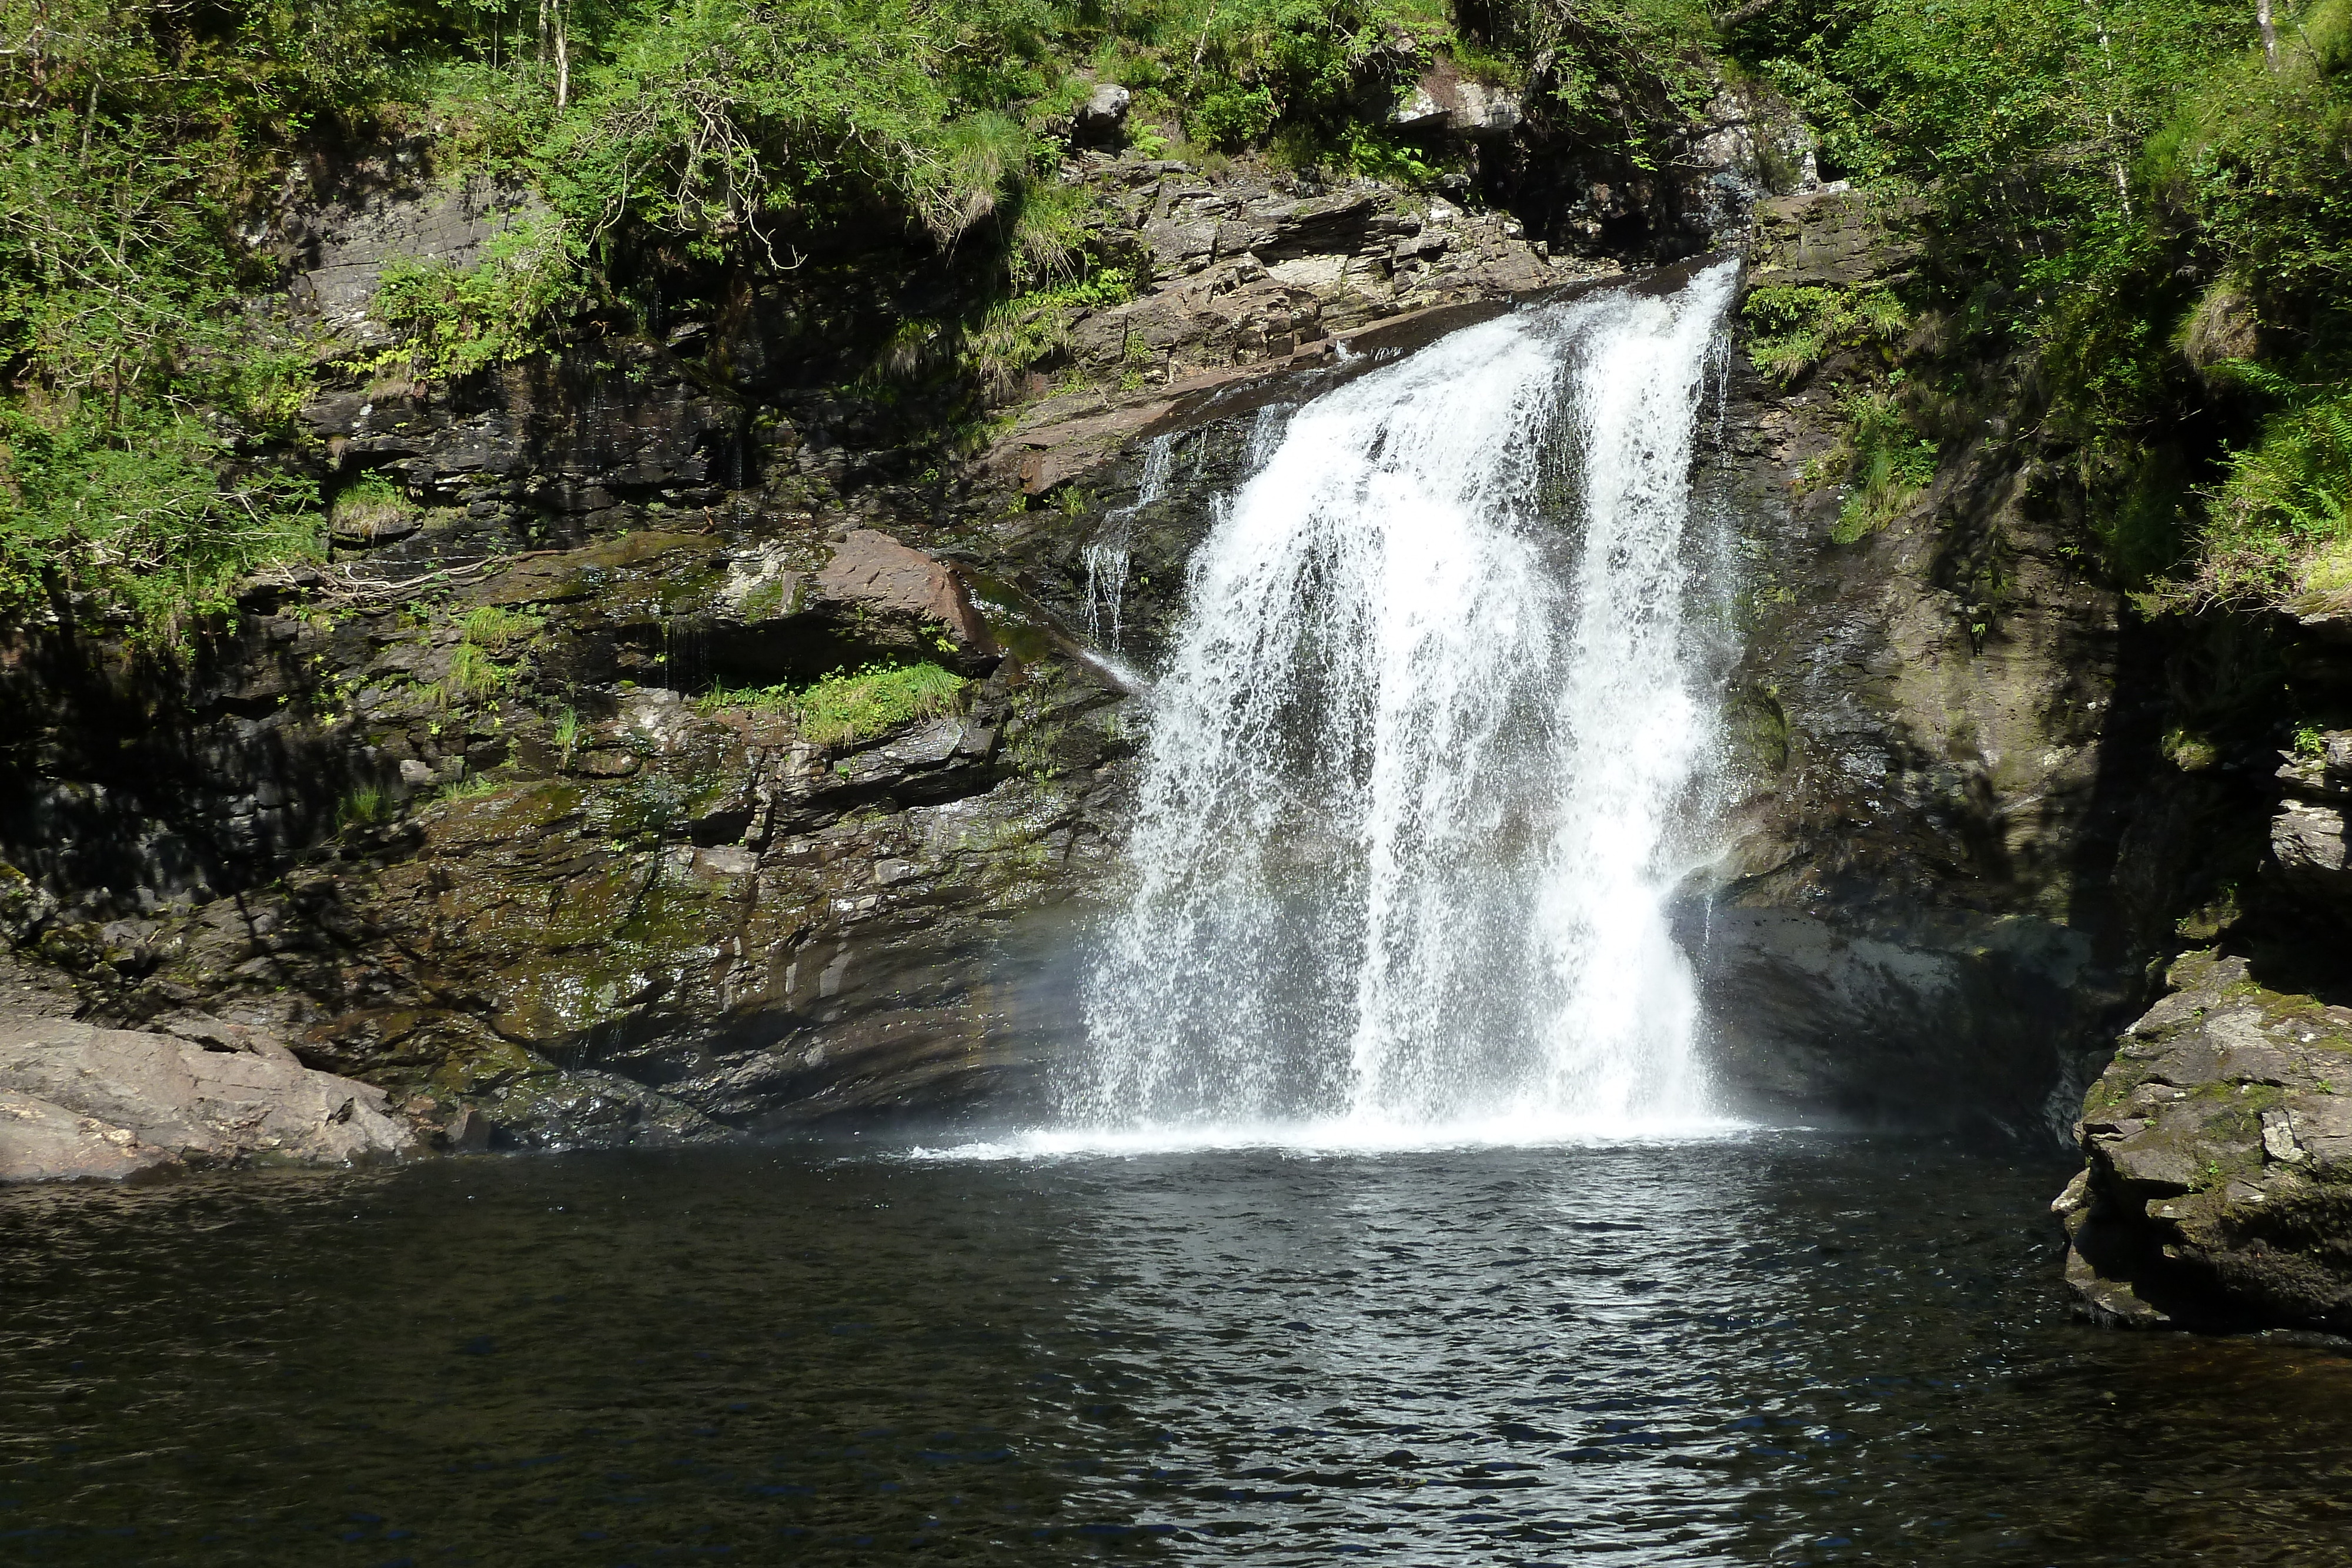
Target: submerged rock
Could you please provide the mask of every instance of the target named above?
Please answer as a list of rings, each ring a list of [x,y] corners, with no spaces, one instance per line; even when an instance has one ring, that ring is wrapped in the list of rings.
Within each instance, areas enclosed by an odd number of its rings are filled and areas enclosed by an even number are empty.
[[[2288,1327],[2352,1333],[2352,1009],[2266,989],[2252,979],[2246,959],[2200,952],[2179,959],[2169,974],[2176,989],[2129,1027],[2113,1062],[2090,1091],[2075,1132],[2088,1163],[2053,1206],[2070,1233],[2067,1280],[2090,1316],[2114,1325],[2204,1328]]]

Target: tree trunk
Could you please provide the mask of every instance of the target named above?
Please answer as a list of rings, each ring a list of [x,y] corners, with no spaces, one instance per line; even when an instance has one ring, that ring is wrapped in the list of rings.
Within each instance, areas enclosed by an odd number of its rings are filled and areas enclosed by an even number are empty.
[[[567,106],[569,90],[568,0],[557,0],[554,11],[554,47],[556,71],[555,102],[559,111]]]
[[[2273,14],[2273,0],[2256,0],[2257,18],[2266,60],[2270,69],[2274,73],[2280,68],[2280,60],[2277,33]]]

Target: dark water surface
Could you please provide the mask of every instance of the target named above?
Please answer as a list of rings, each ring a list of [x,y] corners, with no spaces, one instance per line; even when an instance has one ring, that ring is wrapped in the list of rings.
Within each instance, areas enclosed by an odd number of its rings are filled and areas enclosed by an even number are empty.
[[[0,1561],[68,1563],[620,1564],[719,1556],[745,1563],[1381,1560],[1394,1563],[2352,1563],[2352,1358],[2284,1343],[2101,1333],[2069,1320],[2046,1204],[2063,1166],[1911,1145],[1779,1134],[1711,1145],[1304,1157],[1265,1151],[978,1164],[802,1148],[447,1162],[378,1175],[225,1179],[143,1192],[26,1190],[0,1196]]]

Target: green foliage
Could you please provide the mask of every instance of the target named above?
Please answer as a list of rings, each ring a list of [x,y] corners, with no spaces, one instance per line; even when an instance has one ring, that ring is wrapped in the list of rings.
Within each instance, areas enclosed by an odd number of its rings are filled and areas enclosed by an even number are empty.
[[[1748,351],[1758,368],[1786,384],[1794,382],[1838,350],[1869,348],[1884,351],[1898,341],[1908,324],[1908,316],[1897,299],[1883,289],[1858,290],[1823,286],[1770,286],[1752,290],[1742,308],[1749,336]]]
[[[405,332],[407,342],[370,361],[370,369],[405,358],[418,375],[459,377],[535,352],[545,345],[545,332],[582,294],[584,282],[577,264],[576,246],[558,219],[544,217],[514,223],[485,243],[481,262],[461,268],[437,259],[395,256],[384,263],[373,310],[384,323]]]
[[[869,665],[853,674],[837,672],[814,684],[794,700],[793,714],[803,736],[820,745],[834,745],[874,736],[915,718],[933,716],[950,710],[967,685],[962,677],[932,663],[895,666]]]
[[[1365,95],[1404,82],[1451,30],[1441,10],[1389,0],[1226,0],[1167,9],[1184,14],[1185,30],[1194,40],[1185,78],[1194,133],[1217,147],[1237,147],[1260,141],[1280,122],[1330,129],[1360,120]]]
[[[2267,418],[2255,443],[2231,455],[2222,482],[2211,499],[2195,590],[2203,597],[2221,601],[2276,599],[2307,594],[2352,600],[2352,523],[2346,511],[2352,496],[2352,389],[2335,388],[2316,397],[2299,397]]]
[[[484,649],[497,657],[509,657],[523,648],[545,629],[545,617],[488,604],[469,612],[460,623],[462,643]]]
[[[1831,535],[1836,543],[1851,544],[1893,521],[1934,476],[1938,454],[1937,444],[1911,429],[1895,397],[1881,388],[1852,393],[1841,405],[1848,424],[1838,453],[1838,468],[1847,491]]]
[[[2026,239],[2026,254],[2008,256],[2010,271],[2064,248],[2080,221],[2117,214],[2137,148],[2168,114],[2183,81],[2237,47],[2251,34],[2252,8],[2231,0],[1948,0],[1930,5],[1861,0],[1793,0],[1760,13],[1729,40],[1734,52],[1789,94],[1822,134],[1823,150],[1838,174],[1934,183],[1951,215],[1990,226],[1977,236],[2001,252]]]
[[[796,206],[839,211],[877,198],[907,214],[940,240],[951,239],[992,214],[1008,182],[1026,177],[1037,149],[1025,126],[995,106],[1047,86],[1034,67],[1043,7],[1009,0],[939,10],[898,0],[802,0],[784,7],[736,0],[695,0],[675,8],[630,16],[608,37],[609,57],[585,69],[580,101],[551,125],[533,161],[538,176],[562,212],[593,241],[624,223],[685,238],[705,255],[745,249],[773,256],[776,214]]]
[[[2202,733],[2181,727],[2176,727],[2167,731],[2159,744],[2164,758],[2183,771],[2195,773],[2209,770],[2220,761],[2220,748],[2210,737]]]
[[[469,772],[444,786],[434,794],[430,803],[436,804],[479,799],[496,792],[497,781],[488,773]]]
[[[443,379],[481,374],[558,341],[589,303],[609,308],[716,264],[771,274],[796,267],[818,238],[932,247],[955,264],[958,291],[892,346],[867,387],[883,397],[911,382],[1002,392],[1061,352],[1074,313],[1127,298],[1138,284],[1132,237],[1091,221],[1084,191],[1065,182],[1058,136],[1097,78],[1123,80],[1138,94],[1137,150],[1274,146],[1292,163],[1415,182],[1435,170],[1385,124],[1394,93],[1444,53],[1482,78],[1526,83],[1553,121],[1633,132],[1697,89],[1706,16],[1698,0],[1545,0],[1454,16],[1444,0],[686,0],[662,6],[599,0],[259,0],[190,6],[170,0],[0,0],[0,596],[66,615],[121,612],[173,632],[226,606],[237,574],[320,549],[320,519],[308,485],[255,472],[249,454],[308,438],[294,419],[325,350],[250,307],[283,265],[257,237],[303,159],[433,128],[432,175],[485,168],[531,186],[543,205],[492,239],[473,265],[394,257],[373,308],[399,341],[356,368]],[[361,536],[405,519],[407,501],[365,479],[336,497],[336,527]],[[494,678],[470,663],[447,695]]]
[[[399,486],[381,474],[371,473],[361,476],[334,497],[330,514],[333,531],[347,538],[372,538],[394,529],[414,514],[415,508]]]
[[[226,610],[240,574],[320,549],[313,486],[233,460],[240,434],[286,434],[307,382],[307,355],[236,307],[236,292],[258,279],[236,236],[234,211],[271,141],[310,125],[325,104],[379,78],[352,60],[407,26],[380,6],[354,5],[347,16],[264,3],[240,14],[124,0],[0,1],[0,613],[121,618],[150,646],[174,643],[201,616]]]
[[[940,716],[953,709],[968,683],[960,674],[927,661],[905,665],[870,664],[855,673],[837,671],[798,691],[786,685],[754,688],[720,687],[697,699],[698,711],[709,714],[734,709],[791,715],[803,737],[821,746],[835,746],[877,736],[916,718]]]
[[[795,696],[794,688],[787,685],[761,686],[735,686],[721,683],[693,699],[697,713],[710,716],[734,711],[767,714],[782,714],[790,712]]]
[[[355,789],[338,804],[336,818],[338,830],[380,825],[392,820],[397,814],[397,800],[390,791],[379,786],[364,785]]]
[[[1822,134],[1824,171],[1918,193],[1926,204],[1928,302],[1956,358],[2035,364],[2027,417],[2042,440],[2070,460],[2106,566],[2127,587],[2152,583],[2155,602],[2352,602],[2352,541],[2343,525],[2352,317],[2344,305],[2352,249],[2352,7],[2343,0],[2277,0],[2278,59],[2259,47],[2253,7],[2235,0],[1943,0],[1931,5],[1863,0],[1784,0],[1731,33],[1734,57],[1794,97]],[[1805,358],[1795,334],[1783,334],[1790,362]]]
[[[1003,379],[1025,370],[1067,344],[1072,319],[1078,310],[1101,308],[1133,298],[1139,289],[1138,279],[1128,272],[1105,268],[1079,280],[1005,298],[987,308],[977,329],[969,334],[965,345],[968,360],[986,379]]]
[[[452,648],[447,673],[439,685],[444,704],[479,703],[494,698],[509,685],[515,673],[511,667],[499,664],[483,646],[469,641],[462,641]]]
[[[1191,131],[1208,145],[1229,150],[1250,146],[1265,140],[1281,115],[1271,88],[1261,86],[1248,89],[1230,89],[1207,94],[1191,116]]]
[[[572,756],[585,730],[582,716],[575,708],[567,706],[555,717],[551,733],[559,750],[559,768],[568,769]]]
[[[68,399],[56,402],[0,402],[0,612],[18,617],[45,611],[69,617],[112,605],[132,617],[135,635],[157,644],[178,639],[192,615],[227,612],[235,580],[263,564],[319,554],[320,541],[312,484],[266,467],[233,468],[217,437],[196,420],[141,404],[126,405],[119,423],[94,402]]]
[[[1475,75],[1517,77],[1521,73],[1500,61],[1526,62],[1528,115],[1538,125],[1583,145],[1611,148],[1641,172],[1662,171],[1676,153],[1673,132],[1694,120],[1717,90],[1717,66],[1708,52],[1717,30],[1704,0],[1527,0],[1492,8],[1482,29],[1466,29],[1468,48],[1455,47],[1455,58]]]

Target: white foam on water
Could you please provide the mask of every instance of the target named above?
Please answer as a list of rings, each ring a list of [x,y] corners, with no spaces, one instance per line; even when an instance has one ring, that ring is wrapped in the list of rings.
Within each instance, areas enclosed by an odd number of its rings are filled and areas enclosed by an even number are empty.
[[[1314,1157],[1473,1150],[1484,1148],[1671,1146],[1778,1130],[1727,1118],[1580,1126],[1566,1120],[1466,1120],[1439,1124],[1387,1123],[1341,1118],[1321,1121],[1275,1121],[1223,1124],[1189,1124],[1121,1128],[1064,1127],[1034,1129],[965,1143],[908,1148],[904,1156],[927,1161],[987,1161],[1144,1156],[1199,1153],[1265,1151]]]
[[[1187,617],[1154,687],[1124,902],[1108,922],[1083,990],[1088,1040],[1056,1082],[1061,1126],[1006,1145],[1036,1153],[1198,1147],[1398,1148],[1720,1135],[1699,1053],[1698,990],[1666,917],[1675,883],[1707,854],[1716,757],[1715,643],[1692,613],[1704,576],[1689,489],[1696,426],[1735,267],[1705,269],[1675,295],[1608,292],[1475,325],[1360,378],[1260,432],[1268,450],[1191,562]],[[1146,472],[1165,481],[1166,453],[1156,444]]]

